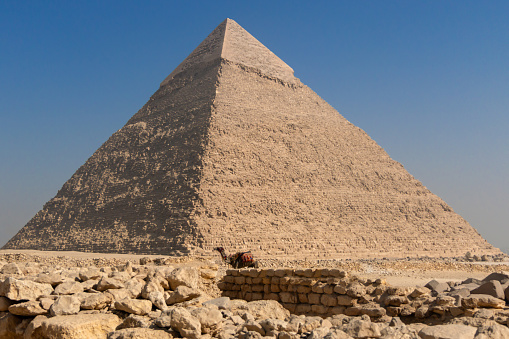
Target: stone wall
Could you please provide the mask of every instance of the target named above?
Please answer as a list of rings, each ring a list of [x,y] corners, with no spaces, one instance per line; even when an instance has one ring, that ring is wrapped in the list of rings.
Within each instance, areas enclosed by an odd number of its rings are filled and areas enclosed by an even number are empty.
[[[418,318],[426,318],[434,315],[441,317],[473,316],[481,308],[491,308],[493,313],[501,312],[506,306],[505,300],[486,294],[476,294],[456,291],[465,290],[461,284],[455,288],[444,283],[440,284],[432,282],[428,283],[427,287],[396,287],[388,285],[383,279],[372,280],[358,278],[338,269],[281,269],[259,269],[227,270],[226,274],[218,285],[224,296],[248,301],[259,300],[276,300],[293,314],[318,315],[324,317],[340,314],[351,316],[366,315],[375,318],[386,316],[414,316]]]

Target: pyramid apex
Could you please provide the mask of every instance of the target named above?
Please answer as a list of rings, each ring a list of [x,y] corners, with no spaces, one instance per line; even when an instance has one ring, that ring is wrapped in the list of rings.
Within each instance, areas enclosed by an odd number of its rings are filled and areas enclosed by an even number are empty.
[[[232,19],[226,18],[223,22],[216,27],[195,49],[161,84],[161,87],[165,85],[178,74],[185,70],[202,63],[209,62],[220,58],[255,69],[268,76],[276,78],[290,83],[294,83],[298,80],[294,77],[294,70],[272,52]]]

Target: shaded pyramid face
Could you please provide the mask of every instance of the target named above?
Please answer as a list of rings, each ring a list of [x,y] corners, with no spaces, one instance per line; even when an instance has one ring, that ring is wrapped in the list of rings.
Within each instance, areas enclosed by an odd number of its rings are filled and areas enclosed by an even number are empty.
[[[499,253],[462,218],[415,179],[364,132],[350,123],[316,94],[294,77],[292,69],[232,20],[226,19],[162,82],[160,87],[140,111],[102,145],[43,208],[4,248],[157,254],[208,253],[216,246],[222,246],[231,251],[250,250],[258,257],[332,258],[385,256],[402,257],[419,255],[450,256],[472,253]]]

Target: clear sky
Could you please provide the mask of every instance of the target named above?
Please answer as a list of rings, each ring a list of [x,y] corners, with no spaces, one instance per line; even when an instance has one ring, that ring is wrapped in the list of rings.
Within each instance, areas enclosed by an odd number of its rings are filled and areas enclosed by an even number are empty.
[[[0,6],[0,247],[27,223],[101,144],[143,106],[165,77],[227,16],[236,21],[294,69],[296,75],[350,121],[364,130],[411,173],[433,192],[442,198],[492,244],[507,252],[509,246],[509,1],[135,1],[37,1],[3,0]]]

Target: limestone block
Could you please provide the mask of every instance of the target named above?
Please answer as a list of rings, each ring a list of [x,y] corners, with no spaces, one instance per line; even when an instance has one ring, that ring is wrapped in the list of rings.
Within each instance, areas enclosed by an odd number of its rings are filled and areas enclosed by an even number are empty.
[[[44,284],[38,283],[28,280],[20,280],[10,277],[9,277],[2,282],[4,283],[0,283],[0,296],[4,296],[14,301],[29,300],[35,300],[39,297],[43,295],[50,295],[53,291],[53,287],[49,284]]]
[[[171,319],[171,327],[175,330],[179,332],[182,336],[186,338],[197,339],[201,336],[201,323],[196,317],[192,316],[190,312],[186,309],[182,308],[173,308],[170,313]]]
[[[175,269],[166,277],[169,283],[172,290],[175,290],[179,286],[183,285],[192,288],[198,288],[199,277],[199,273],[197,269],[193,267],[180,267]],[[238,274],[238,269],[237,272]]]
[[[144,315],[148,313],[152,310],[152,303],[150,300],[136,299],[122,299],[124,300],[115,301],[114,306],[115,310],[120,310],[129,313],[139,315]]]
[[[317,293],[309,293],[308,295],[308,299],[310,304],[320,304],[320,299],[322,295]]]
[[[115,329],[121,322],[119,318],[113,314],[81,314],[77,315],[57,316],[43,320],[40,329],[41,338],[61,338],[72,339],[95,338],[106,338],[109,333],[115,330]]]
[[[107,275],[106,273],[100,271],[100,269],[96,268],[87,268],[89,269],[84,269],[79,272],[79,278],[84,282],[88,280],[99,280],[103,277]]]
[[[308,294],[298,294],[298,302],[301,303],[309,303]]]
[[[54,287],[64,282],[65,278],[65,277],[60,274],[56,273],[39,273],[34,280],[35,282],[52,285]]]
[[[4,265],[0,270],[0,274],[9,275],[23,275],[23,272],[18,265],[19,264],[12,262],[14,263],[9,263]]]
[[[423,339],[430,339],[441,338],[446,339],[465,338],[465,339],[469,338],[473,339],[477,330],[475,327],[459,324],[449,324],[447,325],[441,325],[429,326],[422,328],[419,332],[419,337]]]
[[[505,296],[504,291],[500,282],[496,280],[492,280],[484,283],[477,288],[470,291],[470,294],[481,294],[490,295],[496,298],[501,299],[505,299]]]
[[[54,303],[50,306],[49,312],[52,316],[69,315],[77,314],[80,310],[81,303],[79,298],[75,296],[71,295],[62,295],[56,299]]]
[[[5,297],[1,296],[0,297],[0,312],[4,312],[7,311],[9,306],[13,304],[13,301],[12,301]]]
[[[108,333],[108,339],[172,339],[173,337],[172,335],[163,330],[159,330],[146,328],[126,328],[118,330]]]
[[[472,309],[482,307],[495,308],[499,308],[501,309],[505,307],[505,301],[494,297],[489,295],[475,294],[462,299],[462,306],[465,308]]]
[[[358,283],[353,283],[347,287],[347,289],[346,294],[351,297],[356,298],[358,298],[366,294],[366,292],[365,288],[362,284]]]
[[[337,304],[341,306],[351,306],[356,304],[356,299],[351,297],[347,295],[338,295],[337,298]]]
[[[28,316],[32,317],[34,316],[47,314],[48,312],[47,310],[42,308],[39,301],[27,301],[29,302],[24,302],[16,304],[11,305],[8,310],[9,310],[9,312],[15,315],[22,316]]]
[[[328,307],[320,304],[317,305],[313,304],[311,306],[311,311],[316,314],[326,314],[328,311]]]
[[[333,307],[338,305],[337,296],[328,294],[322,294],[321,297],[320,302],[321,300],[321,304],[329,307]]]
[[[67,295],[79,293],[84,291],[83,285],[81,283],[73,281],[68,281],[70,282],[64,282],[55,287],[54,294],[63,295]]]
[[[81,309],[88,310],[98,310],[106,308],[112,302],[112,298],[111,295],[106,294],[102,293],[90,293],[85,296],[85,297],[81,299],[81,306],[80,304]]]
[[[97,292],[98,291],[105,291],[111,289],[118,289],[123,288],[125,287],[124,283],[114,278],[104,277],[102,277],[99,281],[96,287]]]
[[[21,337],[20,336],[16,329],[22,322],[21,318],[12,314],[8,312],[0,313],[0,338],[9,338],[7,339],[13,338],[17,339]]]
[[[195,289],[182,285],[181,285],[177,287],[173,293],[170,293],[169,297],[165,300],[167,305],[172,305],[176,303],[180,303],[186,301],[199,297],[201,294],[201,292]]]
[[[122,300],[127,298],[131,298],[131,294],[130,291],[124,288],[120,288],[122,289],[110,289],[104,292],[103,293],[111,298],[113,301],[118,300]]]

